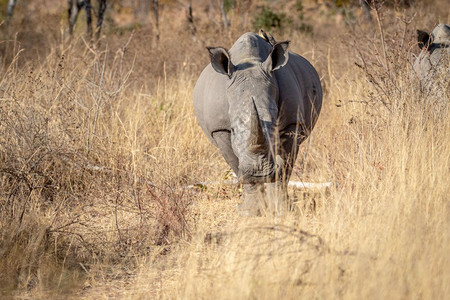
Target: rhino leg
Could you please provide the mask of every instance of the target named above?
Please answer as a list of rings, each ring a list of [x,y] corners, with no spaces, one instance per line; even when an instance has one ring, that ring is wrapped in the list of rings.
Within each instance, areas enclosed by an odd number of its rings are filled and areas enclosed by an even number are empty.
[[[288,183],[298,154],[299,146],[304,140],[306,137],[299,128],[298,125],[294,124],[287,127],[280,132],[280,152],[276,159],[276,163],[281,170],[275,183],[266,183],[266,201],[269,212],[277,216],[281,216],[291,209],[291,204],[288,195]]]
[[[261,215],[261,211],[263,207],[264,184],[244,184],[243,186],[244,190],[242,202],[238,207],[238,211],[240,215],[245,216],[257,216]],[[217,131],[212,134],[216,146],[220,149],[221,153],[225,160],[230,166],[235,174],[238,174],[239,161],[232,149],[231,142],[231,135],[229,131]]]
[[[260,216],[264,207],[264,184],[260,183],[255,184],[243,184],[244,191],[242,203],[238,207],[238,213],[242,216]]]
[[[289,210],[289,206],[287,188],[287,182],[283,181],[277,181],[272,183],[266,183],[266,197],[267,211],[271,214],[277,216],[281,216],[285,215]]]
[[[281,147],[280,151],[280,155],[284,163],[283,170],[283,180],[285,180],[287,184],[291,175],[298,153],[300,144],[307,138],[306,130],[301,128],[296,123],[285,128],[280,134],[280,143]]]
[[[235,174],[238,174],[238,171],[239,161],[235,154],[234,154],[231,143],[231,135],[229,131],[217,131],[212,133],[213,138],[216,145],[219,149],[226,162],[229,164]]]

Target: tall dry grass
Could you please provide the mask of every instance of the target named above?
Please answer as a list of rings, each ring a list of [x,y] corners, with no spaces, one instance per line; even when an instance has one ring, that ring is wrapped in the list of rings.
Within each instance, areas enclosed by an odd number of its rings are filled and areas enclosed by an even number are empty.
[[[297,210],[282,220],[267,217],[244,219],[237,217],[234,208],[240,197],[240,188],[223,184],[186,189],[187,185],[203,181],[219,181],[227,178],[228,167],[197,126],[192,107],[192,90],[199,72],[208,61],[204,45],[229,45],[243,32],[237,26],[220,35],[220,28],[199,21],[196,36],[187,35],[184,27],[169,23],[162,25],[159,43],[145,29],[127,33],[120,37],[110,34],[94,47],[77,36],[71,41],[54,33],[46,42],[45,51],[35,58],[16,34],[2,44],[3,61],[0,85],[0,293],[1,297],[170,298],[263,298],[384,298],[444,299],[450,291],[449,190],[449,89],[443,73],[437,83],[439,93],[422,91],[412,72],[411,58],[417,51],[414,41],[415,24],[432,24],[433,7],[419,6],[400,13],[385,9],[380,12],[379,26],[335,23],[333,32],[329,31],[330,19],[318,19],[315,36],[304,35],[295,31],[278,32],[279,39],[291,39],[291,50],[306,56],[316,67],[321,75],[325,93],[323,110],[312,136],[302,145],[293,178],[308,181],[333,181],[334,185],[329,191],[313,192],[289,191],[296,202]],[[436,97],[444,97],[442,106],[436,106]]]
[[[337,186],[315,198],[315,210],[311,212],[309,207],[300,202],[298,214],[284,219],[259,218],[247,220],[235,219],[212,233],[207,223],[200,227],[189,246],[181,247],[171,255],[176,265],[168,272],[157,263],[150,261],[127,296],[145,298],[155,279],[162,277],[157,296],[162,298],[277,299],[317,298],[384,299],[444,299],[449,291],[449,191],[449,84],[444,73],[436,79],[437,88],[433,91],[421,91],[418,83],[412,72],[411,59],[415,50],[414,37],[408,16],[390,22],[393,27],[388,28],[385,20],[379,19],[385,38],[381,40],[379,31],[369,34],[360,28],[353,30],[346,45],[331,39],[326,50],[314,48],[300,51],[305,54],[319,66],[326,88],[325,106],[318,125],[309,140],[301,150],[302,161],[297,164],[296,176],[313,180],[324,180],[332,178]],[[300,38],[292,37],[294,47],[302,47],[294,42]],[[211,210],[211,203],[206,202],[205,210]]]
[[[194,81],[192,75],[183,74],[180,78],[155,77],[146,82],[132,75],[137,61],[137,53],[127,53],[131,40],[125,40],[123,45],[113,50],[106,45],[99,49],[92,49],[79,38],[69,44],[61,43],[41,62],[21,61],[21,50],[19,46],[12,62],[2,70],[1,125],[1,171],[2,199],[1,205],[2,291],[63,290],[78,281],[80,277],[94,277],[121,263],[132,266],[136,255],[144,255],[165,247],[175,240],[189,235],[188,223],[190,217],[187,210],[193,200],[190,191],[178,188],[198,177],[200,157],[208,155],[207,147],[195,147],[200,134],[191,111],[190,96]]]

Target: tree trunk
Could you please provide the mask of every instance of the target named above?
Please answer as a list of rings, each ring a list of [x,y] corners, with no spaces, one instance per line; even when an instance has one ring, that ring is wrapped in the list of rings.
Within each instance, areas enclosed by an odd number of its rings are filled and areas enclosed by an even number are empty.
[[[73,33],[73,29],[76,23],[79,13],[79,11],[83,8],[84,4],[84,1],[80,2],[77,1],[79,0],[68,0],[68,16],[69,30],[69,34],[72,35]]]
[[[153,0],[153,10],[155,22],[155,33],[156,39],[158,42],[160,38],[159,23],[159,4],[158,0]]]
[[[225,10],[224,0],[220,0],[220,8],[223,20],[223,22],[225,30],[227,30],[230,25],[228,18],[227,20],[226,8]]]
[[[87,21],[87,33],[90,39],[91,37],[92,39],[92,14],[91,10],[92,8],[91,4],[91,0],[84,0],[85,6],[86,15]]]
[[[16,0],[9,0],[7,13],[9,18],[10,17],[11,17],[13,13],[15,5],[16,5]]]
[[[193,1],[189,0],[187,11],[187,18],[189,25],[191,33],[195,38],[196,32],[196,27],[195,27],[193,15],[192,10],[192,2]]]
[[[97,20],[96,29],[96,33],[95,33],[97,41],[99,39],[103,21],[106,8],[106,0],[99,0],[99,7]]]

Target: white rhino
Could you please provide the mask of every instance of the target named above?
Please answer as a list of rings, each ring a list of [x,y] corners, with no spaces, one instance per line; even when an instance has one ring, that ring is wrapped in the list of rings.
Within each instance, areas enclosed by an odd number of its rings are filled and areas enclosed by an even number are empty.
[[[287,186],[300,145],[309,135],[317,120],[322,105],[322,90],[319,77],[313,66],[304,58],[297,54],[287,51],[289,41],[276,43],[274,39],[262,32],[261,36],[254,33],[245,33],[236,41],[229,51],[221,47],[208,47],[211,61],[201,73],[194,90],[194,108],[199,124],[211,143],[219,148],[226,161],[237,175],[244,187],[243,203],[238,207],[242,215],[258,215],[266,208],[271,212],[280,214],[288,210]]]
[[[449,67],[450,59],[450,26],[446,24],[438,24],[430,34],[424,31],[418,30],[418,42],[419,46],[422,50],[414,64],[414,70],[420,80],[421,86],[424,91],[428,93],[432,91],[436,83],[436,80],[440,79],[447,83],[447,90],[450,77]],[[446,91],[438,91],[440,95]]]

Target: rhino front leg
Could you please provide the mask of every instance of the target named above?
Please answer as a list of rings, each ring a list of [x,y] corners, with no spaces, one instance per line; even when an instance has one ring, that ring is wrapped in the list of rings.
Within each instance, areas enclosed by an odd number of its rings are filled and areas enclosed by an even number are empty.
[[[264,184],[244,184],[243,187],[244,191],[242,199],[242,203],[238,207],[238,211],[240,215],[245,216],[259,216],[264,206]],[[216,145],[219,149],[226,162],[230,165],[235,174],[238,174],[239,161],[233,151],[231,143],[231,136],[230,131],[217,131],[212,133],[213,139]]]
[[[268,212],[276,216],[280,216],[284,215],[288,212],[290,207],[289,202],[287,188],[289,179],[288,178],[287,168],[286,161],[281,155],[277,155],[275,160],[277,168],[277,175],[274,182],[270,183],[266,183],[266,201]]]
[[[261,216],[262,212],[264,208],[264,184],[260,183],[255,184],[243,184],[244,192],[242,202],[238,207],[238,211],[241,216]]]
[[[288,197],[287,186],[287,182],[283,181],[278,181],[271,183],[266,183],[266,199],[267,209],[270,214],[277,216],[282,216],[286,214],[290,210],[290,206]]]
[[[286,127],[280,134],[280,155],[282,159],[283,163],[283,167],[282,174],[283,180],[285,180],[287,184],[292,173],[293,168],[298,154],[300,144],[306,139],[308,135],[306,129],[302,126],[297,124],[293,124]]]
[[[288,195],[288,183],[298,154],[299,146],[304,140],[306,136],[298,125],[294,124],[287,127],[280,132],[280,141],[279,154],[276,155],[276,163],[278,171],[276,182],[266,184],[266,201],[269,212],[274,214],[280,216],[291,210],[291,204]]]
[[[228,131],[222,130],[224,131],[216,131],[212,133],[212,136],[215,143],[215,146],[217,146],[221,152],[221,153],[225,160],[232,169],[235,174],[238,174],[239,161],[235,154],[234,154],[231,143],[231,135],[229,131]]]

